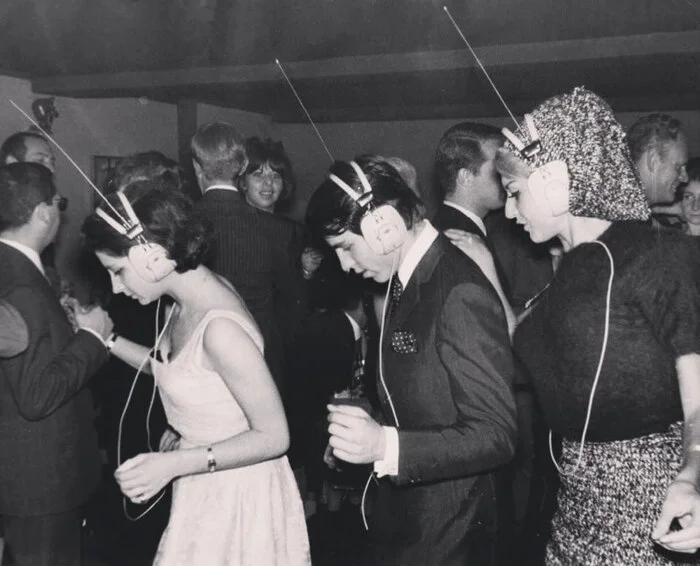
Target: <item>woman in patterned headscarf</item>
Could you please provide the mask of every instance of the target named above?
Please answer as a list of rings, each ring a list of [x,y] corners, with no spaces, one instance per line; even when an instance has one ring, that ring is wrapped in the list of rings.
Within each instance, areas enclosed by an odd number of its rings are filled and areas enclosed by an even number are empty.
[[[682,233],[655,231],[647,221],[650,212],[628,152],[623,131],[606,102],[588,90],[579,87],[570,93],[548,99],[531,113],[516,132],[504,131],[508,141],[495,160],[508,196],[505,214],[522,224],[536,243],[558,236],[566,252],[554,280],[516,334],[516,345],[533,376],[534,386],[548,426],[563,439],[562,455],[557,463],[562,480],[545,563],[549,565],[671,565],[700,547],[700,256]]]

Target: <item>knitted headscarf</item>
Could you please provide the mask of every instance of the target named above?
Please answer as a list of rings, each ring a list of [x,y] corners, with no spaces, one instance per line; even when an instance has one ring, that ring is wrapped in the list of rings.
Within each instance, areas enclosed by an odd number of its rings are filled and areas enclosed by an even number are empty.
[[[572,92],[547,99],[530,114],[540,140],[541,151],[527,158],[508,138],[504,147],[534,169],[554,160],[562,160],[566,163],[570,176],[569,199],[569,211],[576,216],[599,218],[612,221],[621,220],[647,220],[651,212],[643,191],[626,142],[624,130],[615,118],[609,105],[600,97],[583,87],[577,87]],[[526,146],[534,141],[526,120],[514,134]]]

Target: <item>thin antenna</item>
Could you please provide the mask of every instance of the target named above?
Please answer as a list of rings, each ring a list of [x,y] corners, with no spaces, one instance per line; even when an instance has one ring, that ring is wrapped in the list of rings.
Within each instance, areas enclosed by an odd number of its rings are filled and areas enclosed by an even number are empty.
[[[286,81],[290,87],[307,117],[311,125],[315,131],[320,141],[331,160],[331,162],[335,162],[335,160],[316,125],[292,83],[283,68],[279,60],[280,59],[275,59],[275,63],[279,68]]]
[[[508,113],[515,124],[517,130],[520,128],[519,124],[494,83],[486,69],[466,38],[446,6],[443,6],[443,9],[476,61],[486,77],[495,92]]]
[[[130,224],[112,205],[98,188],[63,148],[55,140],[51,135],[47,132],[32,118],[21,108],[13,101],[10,99],[10,103],[23,115],[49,140],[53,143],[83,177],[87,182],[97,193],[122,222],[126,225]]]

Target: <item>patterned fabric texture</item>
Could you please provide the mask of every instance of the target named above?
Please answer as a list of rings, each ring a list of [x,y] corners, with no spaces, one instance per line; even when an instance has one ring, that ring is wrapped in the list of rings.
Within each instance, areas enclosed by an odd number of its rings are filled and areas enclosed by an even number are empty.
[[[579,442],[564,440],[560,467],[571,475],[563,476],[558,498],[558,508],[552,523],[552,534],[547,549],[546,566],[659,566],[700,563],[687,556],[670,553],[655,545],[650,536],[661,509],[667,487],[677,473],[682,459],[682,423],[675,423],[667,431],[629,440],[586,444],[580,466],[574,471],[578,458]]]
[[[417,353],[418,350],[417,345],[417,340],[414,334],[411,331],[397,330],[392,334],[391,347],[394,352],[402,354]]]
[[[647,220],[651,212],[645,197],[627,145],[625,132],[614,116],[611,108],[602,98],[583,87],[577,87],[572,92],[547,99],[531,113],[541,141],[542,150],[526,161],[510,141],[506,141],[505,148],[524,160],[534,169],[554,160],[563,160],[567,166],[570,178],[569,211],[576,216],[590,217],[608,220]],[[515,134],[527,145],[533,141],[524,122]]]

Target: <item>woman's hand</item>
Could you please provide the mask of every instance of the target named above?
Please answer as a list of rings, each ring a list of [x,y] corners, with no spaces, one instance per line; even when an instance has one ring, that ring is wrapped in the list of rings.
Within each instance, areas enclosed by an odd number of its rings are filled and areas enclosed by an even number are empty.
[[[173,452],[163,453],[142,453],[124,462],[115,472],[115,477],[123,494],[135,503],[143,503],[154,496],[177,476],[176,469],[177,453]]]
[[[301,260],[302,270],[305,278],[311,278],[320,265],[323,259],[323,253],[320,251],[312,247],[306,247],[302,253]]]
[[[492,255],[482,238],[477,235],[462,230],[454,229],[445,230],[445,235],[450,239],[452,243],[473,260],[482,270],[485,273],[492,271],[495,273],[495,267]]]
[[[662,507],[660,515],[652,535],[652,539],[662,546],[672,551],[686,553],[694,553],[700,546],[700,493],[690,481],[674,481],[669,486],[665,500]],[[671,524],[676,518],[681,529],[671,532]]]
[[[179,449],[180,439],[180,435],[168,426],[161,437],[159,445],[159,452],[168,452]]]

